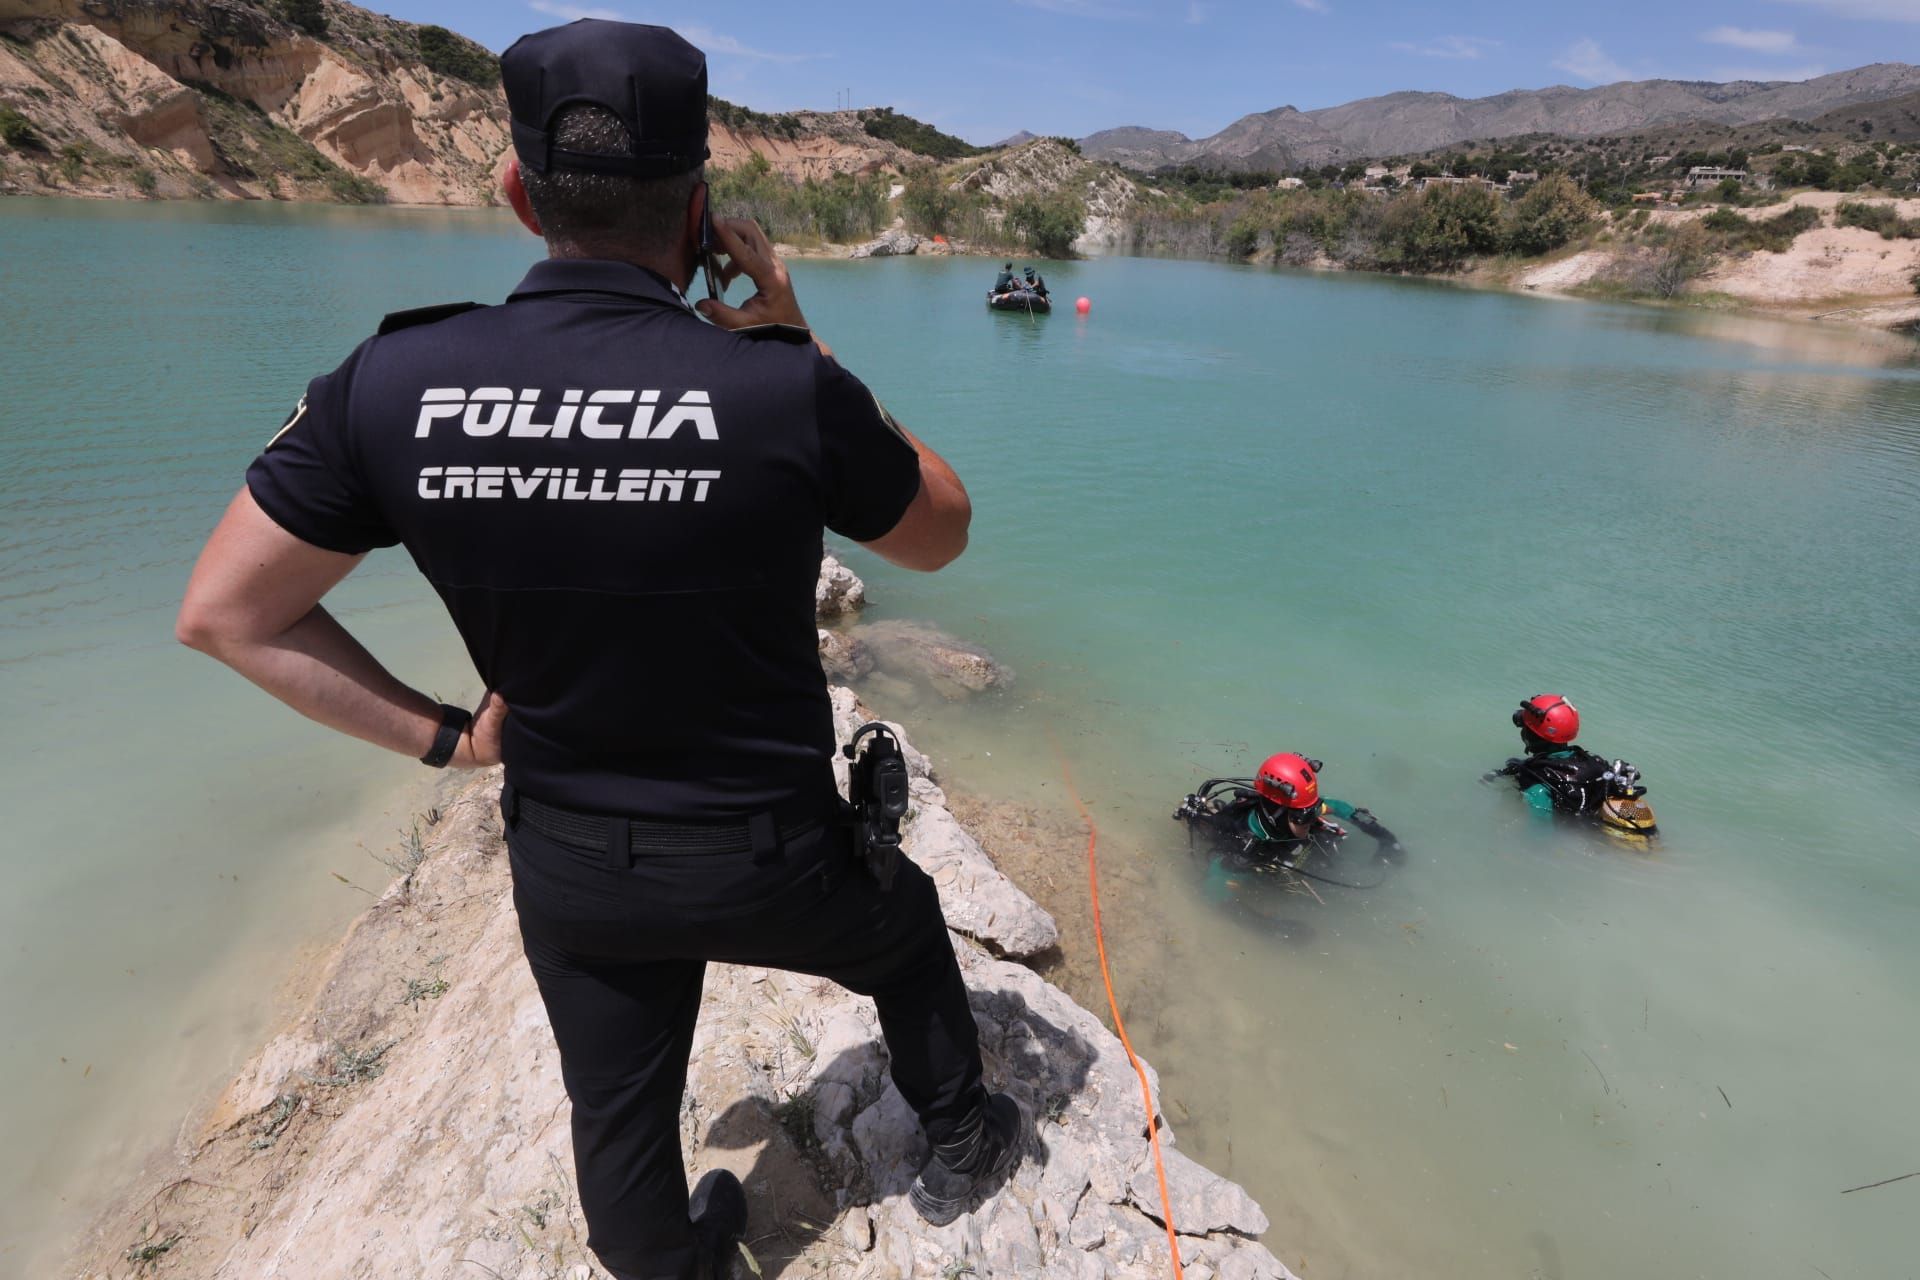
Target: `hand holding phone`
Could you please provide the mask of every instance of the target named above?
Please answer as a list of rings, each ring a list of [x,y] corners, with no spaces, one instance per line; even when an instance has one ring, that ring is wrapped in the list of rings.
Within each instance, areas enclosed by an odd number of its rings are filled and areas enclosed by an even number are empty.
[[[704,195],[700,225],[699,253],[707,291],[708,298],[717,301],[724,301],[725,277],[715,256],[716,250],[709,192]]]

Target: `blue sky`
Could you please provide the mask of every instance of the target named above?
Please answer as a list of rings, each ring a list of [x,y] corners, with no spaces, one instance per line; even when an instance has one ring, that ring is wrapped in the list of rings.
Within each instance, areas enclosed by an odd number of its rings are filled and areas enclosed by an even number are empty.
[[[817,107],[890,105],[980,144],[1023,130],[1077,136],[1121,124],[1140,124],[1204,137],[1244,114],[1290,103],[1306,110],[1400,89],[1438,90],[1469,96],[1555,84],[1588,85],[1623,79],[1799,79],[1877,61],[1920,61],[1920,0],[1625,0],[1567,7],[1530,0],[1459,0],[1441,5],[1368,0],[986,0],[950,5],[856,1],[829,5],[722,0],[387,0],[395,17],[446,25],[498,50],[525,31],[588,15],[672,25],[708,52],[713,92],[759,110]]]

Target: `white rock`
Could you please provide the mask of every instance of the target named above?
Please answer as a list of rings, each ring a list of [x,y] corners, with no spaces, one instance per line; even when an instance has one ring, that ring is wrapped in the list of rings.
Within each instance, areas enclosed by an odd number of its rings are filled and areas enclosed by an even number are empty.
[[[1051,916],[998,869],[973,838],[944,807],[919,807],[903,832],[903,846],[908,856],[935,880],[949,926],[985,944],[1002,955],[1027,958],[1056,946],[1059,932]]]
[[[862,1253],[870,1251],[874,1245],[874,1228],[870,1213],[865,1206],[855,1206],[847,1212],[840,1225],[840,1236],[850,1248]]]
[[[860,611],[866,605],[866,593],[863,581],[829,553],[823,556],[819,578],[816,584],[816,619],[830,620]]]
[[[1188,1235],[1205,1235],[1226,1230],[1253,1237],[1263,1234],[1270,1226],[1267,1216],[1242,1188],[1198,1164],[1179,1150],[1162,1145],[1168,1194],[1177,1232]],[[1150,1150],[1128,1182],[1128,1199],[1145,1214],[1163,1223],[1166,1209],[1161,1200]]]
[[[1013,683],[1014,673],[978,646],[956,638],[926,624],[897,620],[888,620],[859,627],[857,634],[866,643],[881,670],[921,682],[945,699],[954,700]]]
[[[845,682],[859,679],[871,673],[875,665],[872,655],[862,641],[849,633],[821,628],[817,630],[817,647],[824,673],[830,682]]]
[[[897,227],[888,230],[867,243],[854,247],[848,256],[855,259],[914,255],[923,243],[920,237],[902,228]]]

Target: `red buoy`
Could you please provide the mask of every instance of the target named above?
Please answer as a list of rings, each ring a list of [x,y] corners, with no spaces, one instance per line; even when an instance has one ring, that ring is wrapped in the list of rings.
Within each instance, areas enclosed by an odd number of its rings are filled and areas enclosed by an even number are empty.
[[[1089,314],[1091,307],[1091,302],[1088,297],[1082,296],[1077,299],[1075,306],[1077,313],[1082,316]]]

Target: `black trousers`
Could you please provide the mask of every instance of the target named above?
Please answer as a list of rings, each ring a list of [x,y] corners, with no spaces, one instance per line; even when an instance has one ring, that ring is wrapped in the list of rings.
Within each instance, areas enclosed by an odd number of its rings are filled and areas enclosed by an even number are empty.
[[[821,976],[875,1001],[895,1086],[918,1115],[930,1142],[942,1143],[984,1098],[976,1028],[932,880],[904,858],[892,890],[885,893],[854,859],[847,829],[829,824],[795,836],[770,855],[586,847],[553,839],[520,820],[509,793],[505,807],[515,900],[525,951],[549,1015],[569,1096],[576,1171],[591,1248],[617,1280],[686,1280],[696,1269],[678,1119],[707,961],[759,965]]]

